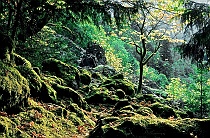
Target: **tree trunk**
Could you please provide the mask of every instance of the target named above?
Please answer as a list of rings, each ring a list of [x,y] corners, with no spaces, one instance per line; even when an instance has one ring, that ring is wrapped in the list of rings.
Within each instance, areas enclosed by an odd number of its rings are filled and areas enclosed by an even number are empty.
[[[7,35],[6,35],[2,32],[0,30],[0,52],[1,50],[0,56],[0,60],[4,60],[9,61],[13,60],[12,55],[13,52],[15,47],[13,40]]]
[[[199,69],[201,70],[200,75],[201,75],[200,82],[200,112],[201,116],[200,114],[201,118],[203,118],[203,88],[202,83],[203,85],[202,78],[203,80],[202,76],[203,76],[202,72],[203,74],[202,69],[204,68]]]
[[[143,75],[143,64],[141,60],[140,62],[140,71],[139,82],[137,92],[138,94],[142,94],[142,89]]]

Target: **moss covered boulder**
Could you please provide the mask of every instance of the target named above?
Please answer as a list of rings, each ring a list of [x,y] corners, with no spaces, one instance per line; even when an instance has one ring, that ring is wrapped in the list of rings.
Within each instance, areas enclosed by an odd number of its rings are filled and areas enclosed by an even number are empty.
[[[210,120],[204,119],[194,119],[174,120],[164,119],[153,117],[144,116],[135,114],[134,116],[128,117],[116,118],[112,120],[110,120],[110,118],[108,123],[103,123],[106,118],[101,119],[101,121],[99,120],[96,128],[92,131],[91,132],[89,138],[107,138],[111,137],[120,138],[171,138],[169,137],[178,138],[176,137],[185,138],[190,138],[194,137],[203,138],[208,138],[210,135],[210,133],[208,129],[210,124]]]
[[[103,87],[105,87],[109,89],[113,89],[114,88],[115,90],[120,89],[124,91],[126,95],[127,95],[131,96],[135,94],[135,88],[134,84],[130,81],[126,79],[123,79],[123,76],[120,74],[116,74],[118,75],[115,75],[109,78],[104,82],[100,85]]]
[[[80,70],[80,79],[81,83],[85,85],[89,85],[91,82],[91,74],[88,70],[84,69]]]
[[[16,67],[21,74],[26,78],[29,84],[31,96],[34,97],[40,97],[41,95],[42,81],[40,77],[33,69],[33,68],[26,66],[16,66]]]
[[[30,91],[28,82],[20,73],[17,69],[6,64],[0,61],[0,104],[0,109],[1,111],[5,111],[11,113],[17,112],[22,108],[26,106],[27,106],[28,100],[29,94],[30,96]]]
[[[44,61],[43,60],[42,66],[42,70],[46,73],[50,73],[48,74],[53,75],[63,79],[66,83],[68,87],[70,87],[74,89],[78,89],[80,81],[80,79],[79,74],[80,74],[78,69],[65,63],[61,61],[56,59],[51,58],[49,59],[48,59]]]
[[[57,92],[52,88],[51,84],[47,83],[49,82],[42,81],[42,85],[41,90],[39,97],[37,97],[40,101],[48,103],[57,103],[57,99],[58,101],[57,96]]]
[[[95,87],[91,87],[90,94],[86,97],[85,101],[86,99],[87,103],[92,104],[110,104],[112,105],[117,104],[115,103],[119,100],[118,96],[115,95],[110,92],[107,88],[103,87],[98,87],[100,88]]]
[[[177,115],[174,109],[170,107],[167,105],[162,104],[158,102],[157,102],[155,103],[154,103],[149,106],[152,110],[154,114],[158,117],[167,118],[171,117],[175,117],[176,119]]]
[[[59,78],[51,76],[43,76],[38,68],[32,68],[31,63],[23,57],[19,56],[21,55],[14,54],[15,58],[15,62],[16,66],[15,67],[21,74],[22,75],[27,79],[29,85],[30,91],[30,97],[32,97],[42,101],[43,102],[50,102],[55,103],[57,99],[56,92],[50,85],[50,82],[58,82],[59,84]],[[38,71],[38,75],[37,73]]]
[[[107,65],[99,65],[94,68],[93,69],[94,72],[97,72],[107,77],[109,77],[114,75],[118,72],[112,67]]]
[[[88,107],[87,103],[79,93],[73,89],[69,87],[63,86],[56,83],[52,83],[51,85],[53,89],[57,92],[57,96],[59,100],[63,100],[68,101],[74,103],[75,103],[80,107],[84,109],[89,110],[89,105]]]

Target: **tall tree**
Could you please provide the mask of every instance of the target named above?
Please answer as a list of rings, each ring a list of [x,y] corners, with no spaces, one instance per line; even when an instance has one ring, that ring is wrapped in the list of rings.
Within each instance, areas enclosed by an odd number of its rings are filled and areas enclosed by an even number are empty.
[[[208,61],[206,62],[210,63],[210,17],[209,19],[210,13],[210,6],[207,4],[201,3],[197,3],[193,1],[190,1],[184,4],[185,10],[183,14],[182,15],[182,21],[185,27],[185,31],[186,35],[188,33],[192,34],[191,37],[188,35],[185,36],[190,37],[190,39],[188,40],[180,47],[182,51],[182,55],[184,56],[191,57],[193,61],[200,63],[204,61]]]
[[[136,50],[136,52],[139,56],[138,60],[139,62],[140,67],[139,72],[140,73],[138,86],[137,93],[142,93],[143,71],[144,67],[148,62],[156,53],[159,50],[163,43],[167,42],[176,43],[174,42],[179,42],[179,40],[174,38],[175,35],[181,28],[177,22],[172,22],[172,19],[176,16],[178,16],[175,14],[180,14],[178,10],[176,11],[177,6],[179,6],[178,1],[172,1],[170,0],[166,1],[160,0],[156,0],[158,1],[152,1],[148,2],[144,1],[141,5],[139,12],[131,19],[131,27],[133,30],[128,37],[121,37],[125,40],[130,42],[129,43],[135,46]],[[125,31],[127,34],[129,33]]]

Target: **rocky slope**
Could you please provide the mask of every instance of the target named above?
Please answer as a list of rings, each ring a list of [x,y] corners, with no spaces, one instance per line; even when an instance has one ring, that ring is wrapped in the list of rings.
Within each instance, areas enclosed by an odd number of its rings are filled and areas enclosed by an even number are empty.
[[[90,70],[87,68],[77,68],[52,58],[43,61],[42,68],[32,67],[31,63],[21,56],[14,54],[15,58],[15,63],[11,64],[0,61],[0,110],[0,137],[5,138],[25,138],[29,137],[42,138],[75,138],[84,137],[95,138],[99,137],[104,138],[108,137],[123,138],[157,138],[180,137],[190,138],[194,137],[203,138],[208,138],[210,135],[208,128],[210,127],[210,119],[202,119],[190,118],[191,116],[184,111],[172,108],[167,99],[151,94],[139,94],[135,93],[136,86],[121,74],[116,73],[114,69],[106,65],[100,65]]]

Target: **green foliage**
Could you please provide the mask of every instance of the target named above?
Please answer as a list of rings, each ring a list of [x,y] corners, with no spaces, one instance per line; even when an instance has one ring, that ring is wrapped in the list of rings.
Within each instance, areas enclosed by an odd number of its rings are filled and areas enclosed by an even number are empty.
[[[203,113],[206,117],[209,114],[210,106],[209,100],[210,96],[208,92],[210,91],[209,78],[209,72],[206,70],[195,68],[195,73],[191,75],[188,79],[172,78],[171,77],[171,82],[166,87],[166,91],[173,99],[173,101],[181,101],[185,103],[185,104],[184,108],[187,110],[193,111],[193,112],[201,114],[201,105],[202,107],[202,115]],[[201,100],[202,98],[202,102],[201,104]],[[202,96],[201,94],[202,91]]]
[[[186,85],[181,83],[181,82],[180,78],[171,78],[171,83],[170,81],[169,85],[166,86],[166,93],[167,91],[169,95],[170,95],[175,99],[182,99],[184,97],[184,93],[185,95],[187,88],[186,90]]]
[[[186,84],[190,84],[188,86],[187,100],[188,104],[187,105],[189,108],[190,109],[196,112],[198,112],[206,116],[209,114],[210,114],[210,104],[209,100],[210,96],[209,92],[210,90],[210,86],[208,82],[209,81],[209,77],[210,73],[208,70],[199,68],[196,68],[196,70],[195,74],[191,75],[191,82],[186,82]],[[201,102],[202,99],[202,104]],[[202,112],[201,110],[202,107]]]
[[[76,40],[76,42],[80,43],[80,45],[84,46],[82,47],[87,46],[88,42],[92,41],[98,43],[105,49],[106,53],[106,57],[108,61],[109,64],[114,67],[117,71],[121,71],[125,73],[126,75],[137,74],[137,71],[139,66],[137,60],[129,53],[125,47],[126,43],[116,36],[108,36],[103,27],[103,26],[98,27],[96,26],[92,23],[83,23],[85,24],[80,24],[78,30],[82,31],[81,32],[80,36],[83,36],[80,38],[79,36]]]
[[[55,29],[53,27],[45,26],[44,26],[42,30],[35,36],[34,36],[29,39],[27,39],[27,42],[22,45],[19,45],[16,50],[19,54],[20,52],[22,56],[27,57],[28,60],[35,66],[41,67],[41,62],[42,64],[43,59],[51,58],[55,58],[62,61],[66,63],[72,64],[76,64],[76,61],[79,59],[80,55],[78,48],[78,47],[73,41],[68,38],[57,33]]]
[[[160,73],[156,70],[153,68],[145,66],[144,69],[144,77],[147,79],[151,80],[155,82],[160,86],[162,87],[160,88],[165,88],[165,86],[169,83],[167,78],[164,74]]]

